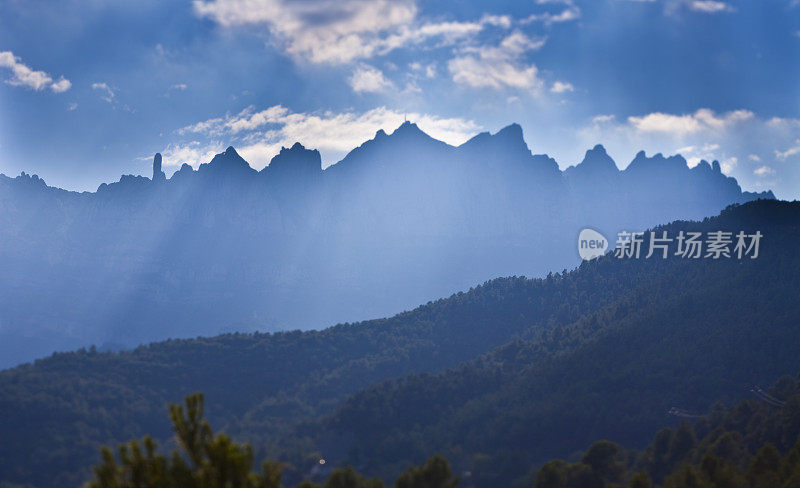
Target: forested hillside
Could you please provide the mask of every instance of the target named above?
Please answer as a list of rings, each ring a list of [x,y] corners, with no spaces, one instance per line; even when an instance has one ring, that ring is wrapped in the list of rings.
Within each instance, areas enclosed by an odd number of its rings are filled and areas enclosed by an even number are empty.
[[[755,386],[751,389],[752,397],[730,408],[717,404],[705,415],[690,414],[674,407],[669,413],[692,419],[692,425],[683,420],[676,429],[666,428],[659,431],[649,445],[641,451],[629,450],[607,440],[595,441],[575,463],[555,459],[536,470],[535,482],[525,484],[534,488],[648,488],[656,486],[667,488],[792,488],[800,483],[800,392],[796,379],[786,375],[767,391]],[[204,400],[201,393],[187,396],[185,405],[171,404],[169,412],[179,449],[166,456],[150,436],[122,444],[115,450],[105,447],[101,451],[102,462],[94,468],[89,488],[157,488],[161,487],[216,488],[231,486],[246,488],[279,488],[286,485],[283,479],[284,464],[269,460],[262,461],[258,470],[252,446],[238,443],[225,434],[214,434],[210,424],[204,419]],[[451,488],[470,485],[471,472],[454,473],[446,459],[436,454],[418,466],[410,466],[394,482],[394,488]],[[320,459],[298,484],[299,488],[383,488],[384,484],[379,478],[366,478],[351,467],[330,469],[324,459]]]
[[[458,470],[472,472],[472,483],[478,486],[502,486],[524,478],[527,469],[554,456],[567,456],[601,437],[634,447],[641,446],[664,422],[666,412],[673,406],[701,412],[717,401],[739,399],[753,384],[770,383],[787,370],[800,369],[800,256],[796,243],[800,237],[800,204],[761,202],[727,210],[719,217],[699,223],[675,223],[659,228],[675,235],[680,230],[759,230],[766,236],[758,260],[681,259],[619,260],[611,257],[584,264],[575,274],[595,274],[594,287],[610,286],[646,275],[646,286],[634,288],[573,321],[565,320],[535,339],[515,341],[454,369],[437,375],[415,375],[377,385],[353,396],[334,415],[307,432],[320,438],[319,428],[349,440],[349,452],[342,460],[370,473],[387,474],[432,452],[442,452]]]
[[[677,409],[676,413],[692,420],[684,420],[675,428],[665,428],[657,432],[646,448],[639,451],[626,449],[608,441],[597,441],[574,464],[557,459],[547,463],[537,474],[534,488],[598,488],[618,486],[641,488],[660,486],[667,488],[788,488],[800,485],[800,386],[796,378],[784,376],[766,391],[754,385],[749,398],[731,407],[717,404],[707,413],[690,415]]]
[[[61,354],[0,373],[0,480],[37,486],[77,486],[87,478],[99,446],[151,434],[162,442],[170,437],[164,407],[191,392],[205,391],[211,421],[223,431],[252,444],[259,456],[289,461],[285,476],[290,483],[322,456],[335,466],[351,464],[364,474],[389,479],[437,451],[449,458],[466,487],[531,482],[531,469],[553,457],[568,456],[602,437],[634,447],[643,445],[663,423],[670,406],[702,412],[715,401],[740,398],[748,385],[769,383],[786,371],[800,369],[800,330],[799,275],[800,203],[761,201],[727,209],[721,216],[701,222],[677,222],[662,228],[669,231],[759,230],[764,234],[758,259],[619,259],[609,256],[543,279],[503,278],[388,319],[338,326],[318,332],[231,335],[156,343],[118,354],[92,350]]]
[[[209,417],[217,425],[263,449],[296,422],[329,413],[351,393],[381,381],[411,373],[434,372],[457,365],[522,335],[534,336],[558,323],[571,322],[634,288],[646,286],[647,275],[632,276],[629,280],[597,286],[602,277],[588,270],[543,279],[501,278],[388,319],[340,325],[320,331],[228,335],[154,343],[125,353],[99,352],[94,349],[56,355],[0,373],[0,437],[8,442],[0,443],[0,480],[24,480],[48,487],[56,478],[76,485],[85,475],[99,445],[151,433],[158,439],[169,438],[169,427],[163,412],[165,405],[195,391],[204,391],[209,399]],[[31,455],[47,460],[49,468],[42,471],[28,461]],[[306,452],[317,450],[308,440],[300,448]]]
[[[148,436],[121,444],[115,451],[106,446],[101,449],[102,462],[92,469],[93,478],[85,487],[90,488],[278,488],[284,487],[282,477],[286,464],[264,459],[257,470],[252,445],[239,443],[222,433],[214,433],[209,422],[204,418],[204,397],[200,392],[186,397],[185,404],[170,404],[169,415],[175,435],[174,440],[180,449],[173,450],[169,456],[161,453],[157,442]],[[395,488],[455,488],[460,480],[453,473],[447,461],[440,456],[433,456],[419,466],[411,466],[398,476],[394,484]],[[299,484],[299,488],[383,488],[384,484],[377,478],[368,479],[349,467],[329,469],[324,459],[319,459]],[[311,478],[325,478],[324,484],[313,482]]]

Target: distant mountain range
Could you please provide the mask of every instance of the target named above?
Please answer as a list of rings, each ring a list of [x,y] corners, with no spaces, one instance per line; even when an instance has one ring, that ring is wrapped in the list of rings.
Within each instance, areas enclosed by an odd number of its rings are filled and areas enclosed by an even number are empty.
[[[581,163],[562,172],[552,157],[532,154],[515,123],[494,134],[481,133],[456,148],[434,139],[409,122],[389,134],[381,131],[337,163],[322,171],[320,153],[297,144],[281,150],[262,171],[253,170],[232,146],[195,170],[185,164],[168,179],[156,154],[152,178],[128,175],[89,194],[51,188],[38,176],[0,177],[0,368],[66,349],[96,344],[104,348],[128,347],[159,339],[215,334],[220,332],[317,328],[335,323],[388,315],[498,276],[519,275],[537,276],[577,265],[576,238],[581,227],[594,227],[613,240],[618,229],[637,230],[676,219],[697,219],[716,214],[729,204],[773,197],[772,193],[744,193],[734,179],[724,175],[716,161],[689,168],[683,156],[647,156],[642,152],[621,172],[600,144],[589,151]]]

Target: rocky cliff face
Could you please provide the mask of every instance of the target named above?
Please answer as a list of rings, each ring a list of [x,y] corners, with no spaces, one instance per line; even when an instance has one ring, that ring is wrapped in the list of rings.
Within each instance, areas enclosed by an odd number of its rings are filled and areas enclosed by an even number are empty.
[[[166,181],[166,176],[162,169],[162,157],[160,153],[156,153],[153,164],[153,172],[152,181],[155,183],[160,183]]]

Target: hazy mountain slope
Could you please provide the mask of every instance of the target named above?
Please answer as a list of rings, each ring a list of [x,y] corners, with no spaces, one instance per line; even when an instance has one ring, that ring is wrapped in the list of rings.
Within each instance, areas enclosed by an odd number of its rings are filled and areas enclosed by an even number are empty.
[[[798,292],[797,251],[791,244],[798,237],[799,205],[764,201],[741,206],[705,223],[675,223],[669,229],[764,225],[763,256],[751,262],[728,262],[656,260],[628,262],[611,259],[585,264],[575,271],[535,280],[503,278],[389,319],[335,327],[318,332],[220,336],[216,338],[164,342],[122,353],[79,352],[59,355],[0,373],[0,437],[11,441],[0,445],[0,479],[50,486],[54,478],[77,484],[101,442],[116,442],[147,433],[168,436],[163,405],[195,390],[205,391],[214,425],[254,443],[261,452],[279,453],[293,461],[295,472],[307,469],[308,458],[317,451],[333,461],[347,459],[377,473],[438,449],[448,451],[460,469],[474,468],[477,480],[487,475],[479,460],[493,460],[491,480],[520,476],[536,461],[582,447],[610,428],[626,439],[644,435],[663,415],[662,402],[687,400],[680,393],[695,395],[681,405],[688,409],[736,392],[736,378],[720,380],[730,359],[722,345],[737,355],[743,343],[754,349],[732,368],[735,375],[745,370],[762,379],[796,361],[798,305],[792,301]],[[321,424],[310,420],[335,408],[349,394],[376,382],[413,373],[434,372],[456,368],[436,376],[415,376],[369,388],[351,398],[336,414]],[[684,370],[700,361],[716,363],[705,379]],[[603,393],[620,390],[645,397],[608,398]],[[630,415],[630,421],[614,424],[616,407]],[[29,463],[29,459],[47,459],[45,471]],[[457,367],[460,363],[510,341],[489,354]],[[673,374],[687,378],[677,394]],[[765,311],[751,309],[753,304],[772,303]],[[675,346],[682,341],[690,344],[684,353]],[[634,376],[645,372],[652,384]],[[616,404],[603,409],[601,399]],[[652,373],[653,363],[664,371]],[[305,424],[288,431],[299,420]]]
[[[119,353],[103,353],[92,350],[60,354],[0,373],[0,439],[0,479],[51,487],[56,479],[69,486],[78,486],[96,457],[98,446],[149,433],[165,439],[171,437],[163,408],[189,392],[204,391],[208,400],[209,414],[215,424],[262,448],[299,421],[306,421],[330,412],[351,393],[377,382],[415,372],[433,372],[457,365],[521,335],[535,335],[559,322],[572,321],[647,280],[645,276],[603,287],[591,286],[598,278],[589,271],[555,280],[499,279],[388,319],[336,326],[321,331],[223,335],[218,337],[166,341]],[[40,469],[31,459],[45,459],[48,469]]]
[[[737,399],[754,384],[768,384],[786,371],[800,369],[800,273],[800,255],[795,244],[800,236],[800,204],[762,202],[745,205],[699,224],[677,223],[662,227],[675,235],[679,229],[761,231],[765,236],[760,257],[755,260],[682,260],[618,261],[614,257],[583,265],[577,275],[592,269],[601,277],[593,286],[624,281],[639,274],[648,276],[647,286],[634,289],[570,324],[565,322],[536,340],[514,342],[450,371],[433,376],[419,375],[378,385],[352,397],[333,417],[308,429],[324,450],[332,436],[348,440],[349,452],[340,462],[351,463],[368,473],[382,475],[436,451],[447,455],[460,470],[471,472],[476,486],[502,486],[525,474],[529,468],[554,456],[565,456],[602,438],[639,447],[663,424],[667,410],[674,406],[704,412],[714,401]]]
[[[562,174],[553,158],[531,153],[517,124],[493,134],[482,133],[457,148],[433,139],[408,122],[389,135],[382,131],[323,172],[319,153],[297,144],[281,151],[263,171],[255,172],[231,147],[195,170],[185,165],[167,180],[158,160],[152,178],[127,176],[92,193],[74,193],[47,187],[41,179],[0,177],[0,311],[0,368],[80,345],[131,347],[147,341],[242,331],[318,328],[339,322],[386,316],[498,276],[520,275],[537,276],[576,265],[575,236],[586,225],[613,235],[619,229],[638,229],[679,218],[699,218],[717,213],[727,205],[757,197],[742,192],[736,182],[705,162],[690,170],[682,157],[639,156],[622,172],[606,154],[601,177],[593,175],[605,151],[599,145],[578,165]]]

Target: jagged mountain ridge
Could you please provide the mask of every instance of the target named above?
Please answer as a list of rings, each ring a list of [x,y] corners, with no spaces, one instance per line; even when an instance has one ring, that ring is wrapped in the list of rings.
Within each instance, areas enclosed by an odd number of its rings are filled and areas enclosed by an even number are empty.
[[[581,163],[562,172],[552,157],[532,154],[516,123],[494,134],[482,133],[456,148],[430,137],[413,124],[406,122],[389,135],[382,131],[323,172],[319,152],[297,144],[281,150],[263,170],[257,172],[231,147],[195,170],[185,164],[167,179],[156,155],[152,179],[128,174],[115,183],[100,185],[96,193],[76,193],[49,187],[38,176],[0,177],[0,287],[8,291],[0,297],[0,355],[3,367],[62,349],[94,344],[118,347],[171,337],[206,335],[235,330],[269,330],[320,327],[334,323],[388,315],[495,277],[521,274],[536,276],[578,264],[574,241],[580,228],[588,225],[612,235],[619,229],[641,229],[667,220],[700,218],[717,213],[727,205],[773,195],[743,193],[735,180],[722,174],[718,165],[703,163],[690,169],[683,158],[639,155],[623,172],[602,161],[602,146],[594,148]],[[602,178],[594,174],[604,164]]]

